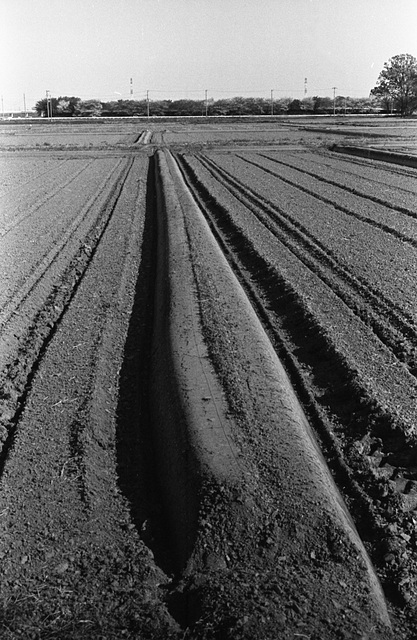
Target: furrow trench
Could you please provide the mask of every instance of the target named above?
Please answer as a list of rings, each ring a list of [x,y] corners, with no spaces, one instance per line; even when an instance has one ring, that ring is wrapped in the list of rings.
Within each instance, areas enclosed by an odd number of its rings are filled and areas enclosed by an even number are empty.
[[[159,205],[158,273],[153,344],[153,409],[157,435],[160,477],[165,477],[167,496],[172,509],[171,524],[181,562],[186,576],[199,571],[210,584],[206,554],[202,554],[202,547],[209,548],[214,544],[212,528],[202,531],[202,515],[208,495],[219,494],[223,497],[226,521],[222,526],[226,545],[238,548],[249,534],[251,526],[242,529],[242,519],[250,523],[258,517],[256,504],[264,503],[264,518],[269,504],[275,503],[277,521],[286,519],[295,506],[308,520],[308,527],[317,531],[329,525],[337,529],[342,537],[356,548],[363,572],[362,577],[369,585],[369,609],[383,624],[390,625],[383,595],[372,565],[328,469],[305,416],[279,360],[252,307],[214,239],[171,154],[161,151],[157,153],[162,198]],[[190,593],[186,578],[179,592],[171,594],[171,609],[189,625],[194,623],[184,608]],[[228,557],[225,567],[227,576],[236,573],[240,559]],[[253,439],[259,454],[249,454],[247,444]],[[230,357],[226,355],[224,340],[229,339]],[[212,371],[207,366],[207,354],[215,364]],[[234,496],[239,496],[240,508],[236,511]],[[307,568],[308,579],[315,581],[314,574]],[[236,367],[246,379],[246,384],[236,373]],[[218,425],[206,422],[209,415]],[[222,365],[215,353],[222,352]],[[231,323],[231,308],[236,315]],[[211,517],[205,513],[204,523]],[[306,550],[298,548],[303,557]],[[291,591],[290,580],[285,586]]]

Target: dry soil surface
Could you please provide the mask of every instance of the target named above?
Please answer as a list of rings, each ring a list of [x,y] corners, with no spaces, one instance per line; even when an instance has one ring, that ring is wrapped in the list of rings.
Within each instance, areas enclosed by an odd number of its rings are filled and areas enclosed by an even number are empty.
[[[36,124],[13,135],[5,128],[0,156],[1,383],[0,594],[2,638],[200,639],[415,639],[416,612],[415,421],[415,312],[415,169],[336,155],[327,149],[340,134],[307,131],[298,124],[237,125],[238,133],[204,125],[206,138],[191,126],[129,122],[98,130],[93,124]]]

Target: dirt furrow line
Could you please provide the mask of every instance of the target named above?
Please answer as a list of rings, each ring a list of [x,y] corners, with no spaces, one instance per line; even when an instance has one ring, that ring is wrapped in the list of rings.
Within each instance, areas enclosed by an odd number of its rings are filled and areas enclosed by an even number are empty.
[[[380,291],[373,288],[367,280],[354,273],[339,260],[338,256],[302,225],[293,220],[286,212],[274,206],[245,184],[221,169],[211,162],[207,163],[206,158],[199,157],[199,161],[211,171],[215,173],[215,178],[223,182],[228,190],[255,214],[266,227],[310,269],[324,281],[343,301],[353,312],[361,318],[395,354],[397,358],[406,364],[412,373],[416,370],[415,353],[417,346],[417,333],[414,318],[406,314],[390,299],[385,297]]]
[[[3,466],[14,438],[16,428],[32,378],[37,369],[39,360],[57,329],[67,308],[75,294],[85,272],[107,227],[133,163],[131,159],[117,167],[115,180],[108,187],[104,195],[95,194],[88,208],[82,212],[82,218],[86,217],[92,206],[96,201],[100,202],[98,211],[83,232],[81,245],[77,242],[75,247],[71,246],[68,253],[54,252],[52,259],[64,260],[58,281],[51,267],[51,262],[47,263],[38,278],[39,287],[33,287],[32,297],[29,290],[10,315],[0,338],[1,371],[0,376],[1,386],[0,401],[1,413],[0,424],[1,428],[0,439],[2,443],[1,464]],[[73,235],[69,234],[65,241],[70,241]],[[77,230],[77,225],[71,231]]]
[[[382,206],[391,210],[396,211],[412,218],[417,218],[417,213],[414,209],[415,199],[417,195],[415,191],[408,191],[396,189],[388,189],[388,197],[381,197],[384,191],[383,186],[379,182],[376,188],[368,179],[358,176],[353,180],[340,172],[336,172],[330,168],[332,174],[338,176],[337,180],[328,176],[329,170],[325,176],[316,163],[303,162],[303,158],[294,158],[293,162],[287,160],[266,154],[260,153],[259,156],[275,163],[279,165],[293,169],[301,173],[312,177],[325,185],[329,185],[353,195],[366,200],[371,200]]]
[[[29,207],[25,206],[23,211],[19,214],[17,212],[20,207],[25,204],[26,194],[22,193],[21,202],[13,198],[13,207],[7,207],[7,217],[10,218],[10,222],[5,221],[5,223],[0,229],[0,238],[5,237],[8,233],[34,214],[57,195],[66,187],[72,183],[94,163],[92,159],[84,164],[85,165],[75,171],[69,178],[66,174],[65,181],[56,183],[56,179],[52,180],[53,189],[46,192],[41,198],[34,202]],[[43,184],[43,189],[48,189],[47,184]]]
[[[413,211],[408,208],[396,206],[391,203],[379,199],[365,193],[350,190],[336,182],[326,180],[305,170],[298,169],[286,163],[266,157],[260,154],[264,158],[274,163],[289,167],[295,170],[300,174],[310,175],[320,182],[336,186],[338,190],[349,192],[366,201],[371,201],[384,207],[387,211],[382,213],[369,211],[364,214],[360,213],[360,202],[356,201],[348,206],[341,205],[336,193],[330,197],[324,195],[324,190],[312,188],[311,181],[307,186],[294,178],[290,178],[248,158],[247,156],[239,155],[242,160],[272,175],[287,184],[325,203],[330,205],[346,214],[374,227],[392,235],[403,242],[408,243],[413,247],[417,247],[417,232],[415,224],[408,225],[407,232],[403,232],[404,223],[401,224],[392,219],[392,211],[395,211],[413,219],[417,219],[417,212]],[[341,197],[341,201],[347,198]]]
[[[333,144],[331,148],[333,151],[348,154],[356,155],[369,158],[375,161],[417,168],[417,159],[414,155],[405,153],[404,152],[398,153],[394,151],[388,151],[384,148],[383,150],[376,148],[378,145],[368,145],[364,147],[350,145],[341,145]]]
[[[170,582],[154,561],[152,553],[141,540],[130,516],[129,505],[120,486],[118,455],[128,453],[118,451],[120,435],[125,429],[124,416],[117,416],[119,387],[128,383],[119,376],[122,364],[133,355],[124,351],[141,260],[145,217],[152,217],[155,208],[146,211],[146,158],[137,158],[128,163],[128,171],[123,175],[92,254],[52,335],[39,355],[20,417],[14,441],[1,478],[0,562],[2,577],[0,588],[0,629],[3,638],[32,637],[34,630],[39,637],[80,639],[91,638],[122,638],[128,629],[131,636],[148,640],[179,638],[178,626],[168,613],[161,594]],[[136,430],[142,431],[145,425],[136,423]]]
[[[124,162],[120,160],[109,172],[107,179],[113,177],[113,182],[109,183],[103,192],[100,187],[87,201],[75,218],[52,248],[36,263],[32,265],[29,273],[16,284],[11,298],[9,290],[5,292],[2,310],[0,314],[0,324],[3,330],[3,334],[0,338],[0,371],[10,360],[10,351],[17,348],[18,342],[27,331],[27,327],[39,311],[56,285],[59,273],[65,273],[66,265],[78,255],[83,254],[87,256],[91,255],[92,248],[85,237],[92,233],[97,218],[92,219],[96,212],[105,209],[106,203],[112,196]]]
[[[376,167],[374,163],[367,161],[359,162],[352,158],[348,160],[344,160],[328,151],[322,149],[312,152],[304,152],[301,159],[299,154],[288,154],[296,161],[302,161],[303,164],[307,164],[311,167],[312,163],[326,169],[336,173],[351,180],[359,180],[371,185],[374,185],[385,192],[392,188],[400,192],[408,195],[417,194],[417,187],[415,184],[416,173],[406,169],[399,171],[390,166]],[[268,158],[272,159],[271,155],[265,154]]]
[[[394,188],[398,188],[398,178],[392,179],[396,176],[402,179],[406,179],[409,185],[404,189],[406,193],[414,193],[415,189],[409,184],[414,182],[416,175],[416,170],[405,166],[398,168],[398,165],[383,163],[376,165],[374,160],[368,159],[364,157],[352,156],[344,159],[343,154],[336,154],[332,149],[332,145],[331,147],[318,149],[316,146],[312,152],[315,156],[318,155],[325,160],[331,158],[331,162],[330,166],[336,166],[340,167],[342,171],[354,176],[359,172],[359,175],[366,176],[374,174],[377,172],[381,174],[386,172],[387,178],[387,183]]]
[[[312,632],[321,626],[322,638],[333,637],[340,622],[329,619],[330,630],[316,618],[318,603],[299,608],[298,625],[288,614],[285,601],[280,597],[271,602],[266,584],[273,584],[289,601],[295,597],[294,589],[310,602],[317,587],[325,592],[334,588],[332,573],[335,566],[331,558],[326,565],[326,579],[314,572],[314,560],[322,551],[309,551],[321,538],[331,519],[342,539],[347,535],[358,550],[362,543],[349,533],[350,519],[334,486],[282,368],[251,306],[228,266],[170,155],[159,152],[158,157],[165,197],[161,260],[160,281],[164,295],[158,306],[159,329],[156,334],[159,349],[155,356],[163,393],[158,407],[159,450],[164,460],[172,495],[175,491],[174,474],[182,468],[197,480],[186,485],[186,491],[197,492],[194,501],[186,500],[201,514],[197,520],[191,557],[181,582],[170,598],[172,611],[177,598],[179,608],[186,600],[194,605],[182,614],[193,638],[202,638],[209,622],[213,629],[228,629],[229,635],[241,628],[243,637],[275,638],[278,630],[282,638],[289,638],[301,624]],[[195,348],[201,332],[229,406],[225,430],[206,425],[207,414],[216,417],[215,405],[224,421],[224,404],[216,385],[207,385],[205,352]],[[248,603],[246,591],[250,584],[257,585],[257,593],[262,593],[268,615],[261,618]],[[261,551],[265,535],[269,536],[267,546],[277,544],[285,555],[278,564],[271,562],[272,556]],[[377,585],[371,577],[369,613],[382,614]],[[298,536],[294,547],[289,528],[295,506],[300,527],[306,534],[304,541]],[[303,560],[302,574],[293,563],[295,547]],[[177,526],[183,527],[187,514],[179,510]],[[341,560],[337,570],[356,570]],[[196,297],[200,307],[198,323],[194,317]],[[373,571],[366,560],[355,567]],[[351,630],[357,623],[357,618],[346,623]],[[184,489],[171,503],[184,499]],[[224,466],[235,448],[232,463]],[[346,573],[344,585],[353,584]],[[241,619],[243,608],[247,614],[246,622]],[[225,450],[220,444],[227,433]],[[365,610],[355,608],[361,618]],[[226,587],[219,593],[220,583]],[[165,348],[160,338],[164,334]]]
[[[342,211],[337,204],[322,203],[314,195],[310,195],[296,185],[288,184],[262,170],[239,160],[230,159],[220,156],[216,160],[216,164],[229,171],[232,177],[254,192],[257,197],[276,208],[283,215],[310,237],[350,272],[359,281],[370,287],[390,305],[394,306],[414,324],[416,311],[414,279],[412,273],[416,258],[416,249],[408,242],[404,242],[391,233],[386,232]],[[390,212],[389,219],[396,219],[399,226],[404,225],[404,232],[414,237],[417,228],[415,220]],[[381,207],[370,201],[366,207],[367,213],[378,215]],[[375,261],[368,261],[364,259],[370,249],[378,256],[378,269],[375,268]],[[393,258],[396,263],[396,270],[391,269]]]
[[[410,272],[416,260],[415,248],[409,243],[401,241],[393,234],[369,225],[355,217],[344,213],[337,204],[323,203],[297,185],[288,184],[260,169],[231,157],[219,156],[216,160],[216,164],[229,171],[233,177],[254,191],[263,200],[273,205],[295,224],[300,226],[318,242],[324,242],[326,248],[360,280],[370,285],[408,314],[410,318],[415,318],[414,280]],[[414,220],[391,212],[388,216],[388,220],[397,219],[396,225],[404,224],[408,235],[415,236],[416,224]],[[370,202],[366,206],[367,214],[378,216],[381,209],[380,205]],[[378,254],[378,271],[374,261],[367,261],[363,258],[371,248]],[[394,255],[397,267],[395,272],[391,269]],[[379,276],[384,272],[384,277]]]
[[[70,249],[73,245],[77,251],[77,242],[82,242],[83,234],[89,227],[89,219],[94,212],[94,208],[100,206],[100,200],[104,202],[114,184],[115,176],[123,165],[123,161],[119,160],[107,174],[104,180],[100,179],[100,185],[92,195],[84,202],[77,213],[75,208],[75,217],[65,220],[58,237],[52,247],[50,240],[44,248],[40,242],[37,248],[38,254],[33,261],[28,264],[28,270],[15,277],[10,286],[4,289],[0,296],[2,307],[0,314],[0,326],[4,326],[11,317],[18,312],[20,306],[30,296],[31,292],[48,272],[51,265],[58,260],[64,263],[64,257],[59,255],[68,245],[67,254],[71,255]],[[35,236],[36,230],[29,226],[28,233]],[[103,183],[108,182],[107,186],[103,189]],[[20,236],[23,245],[23,232]],[[3,247],[7,250],[7,242]]]
[[[368,179],[364,179],[359,176],[355,177],[355,184],[351,184],[342,173],[339,180],[335,180],[320,172],[320,167],[316,167],[316,163],[307,162],[303,162],[303,158],[297,159],[295,157],[293,163],[276,156],[260,153],[259,156],[275,163],[292,169],[303,174],[307,175],[324,184],[332,186],[348,193],[374,202],[393,211],[397,211],[413,218],[417,218],[417,212],[408,206],[401,204],[404,199],[405,192],[397,189],[391,189],[389,195],[391,199],[381,198],[381,182],[375,191]],[[407,199],[410,201],[411,207],[415,204],[416,191],[410,191]],[[358,188],[358,183],[362,183],[362,188]],[[333,168],[332,175],[336,173]],[[396,200],[400,200],[399,204]]]
[[[316,431],[320,435],[323,449],[327,451],[326,456],[335,476],[340,478],[345,487],[349,486],[352,494],[357,496],[359,510],[365,510],[368,517],[367,501],[346,464],[326,414],[318,409],[315,397],[303,374],[303,369],[301,351],[303,347],[301,342],[297,341],[298,356],[292,355],[296,348],[290,345],[290,340],[296,340],[285,327],[285,321],[278,323],[272,320],[271,312],[285,318],[294,325],[294,319],[303,314],[302,307],[297,308],[297,292],[293,289],[281,278],[274,274],[267,260],[258,254],[246,237],[239,231],[226,223],[224,217],[214,212],[217,207],[202,197],[201,190],[195,188],[181,162],[184,177],[196,200],[204,213],[212,231],[223,252],[245,290],[260,318],[276,351],[290,373],[292,382],[303,402],[305,408]],[[340,365],[340,372],[337,372],[337,366],[332,365],[333,393],[337,387],[336,378],[345,381],[346,373],[344,367]],[[322,351],[327,352],[329,348],[323,339]],[[311,317],[307,324],[311,330],[314,321]],[[269,295],[273,290],[277,304]],[[320,326],[316,325],[317,336],[321,333]],[[250,252],[250,259],[246,258]]]
[[[0,188],[0,198],[9,197],[9,199],[13,193],[13,199],[15,203],[23,188],[33,184],[42,178],[43,184],[45,181],[45,176],[48,177],[55,172],[60,170],[62,166],[68,163],[70,159],[66,158],[56,162],[48,161],[48,169],[44,170],[40,162],[38,168],[34,170],[32,176],[24,181],[18,180],[18,185],[8,185],[7,183]],[[10,163],[10,158],[7,162]]]
[[[386,171],[390,177],[392,175],[397,175],[402,178],[405,176],[409,178],[414,181],[416,176],[416,170],[403,165],[401,169],[397,168],[397,166],[393,164],[387,163],[381,163],[381,166],[377,168],[381,171]],[[346,163],[362,167],[375,169],[375,161],[369,159],[365,159],[362,153],[362,157],[358,156],[350,156],[348,160],[343,158],[339,161],[345,163]],[[415,190],[411,189],[411,193]]]
[[[378,344],[374,352],[363,327],[355,325],[342,308],[339,315],[330,299],[323,316],[312,304],[312,297],[308,292],[316,291],[319,304],[329,295],[300,274],[301,282],[305,282],[304,293],[294,277],[295,264],[290,272],[286,272],[282,254],[278,262],[284,270],[282,274],[270,264],[267,246],[256,229],[241,232],[230,219],[230,213],[218,204],[216,190],[211,183],[207,194],[192,190],[205,213],[222,239],[222,245],[252,299],[289,371],[321,440],[328,460],[348,497],[361,532],[374,550],[373,556],[387,590],[415,608],[417,604],[412,584],[417,572],[417,561],[413,541],[398,546],[398,531],[402,531],[406,540],[415,527],[414,472],[413,462],[417,444],[412,424],[415,411],[407,393],[417,393],[417,386],[406,376],[394,392],[395,375],[404,375],[389,358],[378,363]],[[343,349],[341,335],[350,326],[350,345],[357,344],[359,350]],[[395,416],[396,407],[409,405],[402,418]],[[386,553],[386,549],[395,549],[395,558]],[[384,383],[381,379],[391,370],[394,375],[389,374]],[[363,354],[368,354],[361,366],[360,361]],[[187,176],[188,183],[193,188],[193,181]],[[368,375],[373,380],[372,387],[368,381]],[[310,299],[307,305],[304,296]],[[250,239],[259,238],[258,243]]]
[[[252,273],[259,286],[262,286],[262,279],[265,279],[265,289],[267,297],[274,292],[274,286],[278,287],[277,292],[281,290],[279,279],[275,282],[277,272],[274,263],[279,264],[285,256],[281,250],[275,258],[276,250],[272,242],[272,250],[268,248],[268,243],[262,239],[262,227],[245,228],[245,224],[239,224],[239,218],[244,219],[241,212],[231,213],[235,210],[222,205],[222,199],[217,194],[216,183],[207,182],[203,176],[203,182],[193,173],[186,172],[190,185],[196,187],[193,193],[200,195],[205,207],[212,207],[218,221],[228,242],[233,242],[239,255],[245,264],[248,272]],[[311,270],[308,263],[304,266],[309,270],[303,275],[306,282],[311,282],[310,286],[320,290],[327,297],[338,296],[338,292],[328,288],[325,281],[315,279],[320,276],[315,269]],[[289,246],[291,260],[289,269],[284,262],[281,267],[288,269],[285,279],[289,279],[290,274],[297,271],[296,267],[304,263],[303,255],[293,251],[293,247]],[[340,307],[341,317],[350,309],[335,298],[332,304]],[[393,366],[393,362],[398,362],[397,357],[391,354],[385,366],[389,368]],[[356,317],[355,323],[360,331],[362,331],[368,326]],[[373,329],[371,325],[369,335],[375,338]],[[352,323],[353,318],[349,318],[349,322],[345,319],[344,324]],[[286,298],[288,293],[284,288],[283,293]],[[350,311],[356,315],[354,306]],[[305,296],[308,291],[308,286],[305,286]],[[233,208],[233,201],[227,204]],[[259,243],[253,240],[259,236]],[[275,306],[272,298],[269,304]],[[181,157],[182,165],[185,157]],[[318,336],[321,333],[318,326]],[[258,255],[260,260],[257,265]],[[409,381],[413,380],[410,376]]]

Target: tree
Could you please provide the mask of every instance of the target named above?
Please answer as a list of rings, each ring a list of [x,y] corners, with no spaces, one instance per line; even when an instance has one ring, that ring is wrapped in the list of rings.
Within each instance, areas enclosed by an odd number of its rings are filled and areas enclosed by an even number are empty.
[[[314,113],[333,113],[333,100],[330,99],[332,98],[326,97],[315,96],[312,98],[314,105]]]
[[[85,117],[92,117],[92,116],[96,117],[101,115],[102,111],[102,104],[99,100],[93,99],[84,101],[80,101],[79,106],[79,115]]]
[[[170,115],[184,116],[189,115],[201,115],[202,110],[201,105],[201,101],[196,101],[188,99],[180,99],[171,102],[169,106],[168,113]]]
[[[314,110],[314,101],[312,97],[306,97],[301,100],[301,102],[302,108],[304,113],[312,113]]]
[[[59,96],[57,103],[57,114],[62,117],[70,117],[78,114],[81,102],[80,98],[73,96]]]
[[[289,106],[292,101],[292,97],[281,97],[274,101],[274,113],[277,114],[283,115],[287,113],[288,111]]]
[[[47,99],[43,98],[36,103],[34,108],[39,116],[43,117],[47,117],[48,113]],[[50,106],[52,106],[52,114],[48,115],[57,115],[58,99],[56,98],[50,98]]]
[[[288,113],[291,114],[301,114],[303,111],[303,106],[300,100],[298,99],[293,99],[288,106]]]
[[[391,103],[403,116],[412,114],[417,105],[417,61],[415,57],[409,54],[401,54],[390,58],[379,75],[376,86],[371,91],[371,95],[380,97],[387,103]]]

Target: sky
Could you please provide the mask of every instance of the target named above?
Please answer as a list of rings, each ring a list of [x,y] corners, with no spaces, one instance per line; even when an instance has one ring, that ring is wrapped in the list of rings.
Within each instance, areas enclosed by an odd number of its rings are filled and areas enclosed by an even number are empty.
[[[144,99],[148,93],[150,100],[188,98],[202,101],[205,97],[216,99],[237,96],[270,97],[272,89],[274,98],[287,97],[302,98],[306,95],[332,96],[334,86],[336,95],[366,97],[374,86],[385,62],[395,55],[407,53],[417,57],[417,0],[0,0],[0,92],[3,110],[29,109],[50,90],[52,97],[64,95],[108,101],[131,97],[131,86],[134,100]]]

